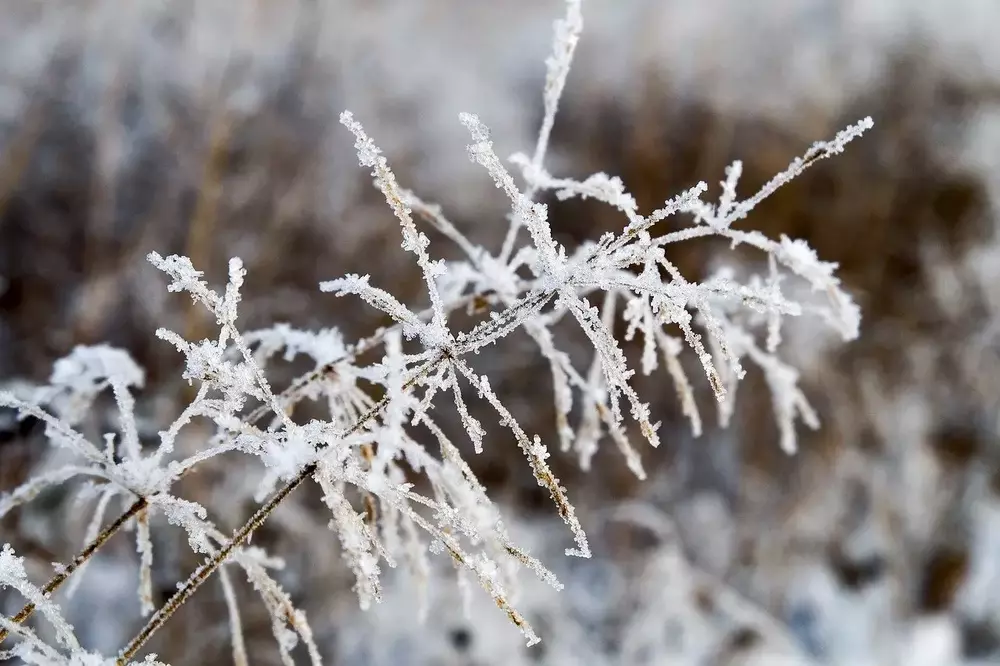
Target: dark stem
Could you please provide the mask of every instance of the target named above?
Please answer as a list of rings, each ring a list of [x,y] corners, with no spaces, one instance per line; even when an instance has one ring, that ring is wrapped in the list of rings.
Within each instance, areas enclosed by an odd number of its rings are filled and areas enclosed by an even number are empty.
[[[318,462],[312,462],[305,467],[264,505],[259,508],[248,521],[235,532],[227,543],[215,554],[200,565],[178,590],[149,620],[139,633],[122,649],[116,662],[120,666],[125,666],[157,630],[163,626],[169,619],[225,562],[235,549],[243,545],[254,531],[259,528],[272,513],[288,496],[317,470]],[[386,395],[355,422],[343,435],[353,435],[379,414],[390,403],[390,397]],[[432,371],[449,356],[447,352],[441,352],[436,359],[426,362],[404,385],[404,390],[409,388]]]
[[[66,566],[42,588],[42,592],[47,596],[54,592],[81,566],[88,560],[129,520],[147,507],[147,499],[140,497],[122,514],[115,521],[109,525],[93,540]],[[34,603],[28,603],[16,615],[11,618],[14,623],[21,624],[31,616],[36,607]],[[6,629],[0,629],[0,643],[8,637],[9,633]]]

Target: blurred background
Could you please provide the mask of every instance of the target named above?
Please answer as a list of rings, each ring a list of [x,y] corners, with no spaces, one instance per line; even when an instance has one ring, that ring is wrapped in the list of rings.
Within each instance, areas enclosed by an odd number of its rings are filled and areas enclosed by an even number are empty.
[[[308,614],[328,663],[349,665],[698,664],[958,665],[1000,663],[1000,216],[1000,4],[990,0],[586,0],[584,33],[556,123],[549,168],[575,177],[599,170],[620,176],[645,212],[702,179],[715,187],[734,158],[745,163],[741,192],[750,193],[812,143],[869,114],[876,129],[777,193],[742,223],[744,228],[808,239],[823,260],[840,262],[840,276],[863,310],[861,339],[841,346],[808,326],[790,325],[781,356],[798,367],[823,424],[792,458],[780,452],[764,380],[751,372],[736,394],[736,418],[727,430],[714,425],[712,398],[693,357],[686,359],[708,427],[694,439],[664,375],[638,381],[663,423],[661,449],[642,452],[651,478],[637,482],[615,451],[602,450],[588,475],[567,455],[553,459],[596,549],[593,560],[566,560],[563,525],[501,429],[492,427],[484,456],[468,456],[522,541],[565,581],[562,594],[527,579],[519,602],[544,640],[530,650],[486,595],[474,590],[467,617],[449,576],[434,582],[429,623],[419,626],[411,581],[392,579],[384,603],[363,614],[316,496],[305,490],[254,537],[289,563],[279,580]],[[424,305],[420,273],[399,247],[398,225],[358,162],[338,115],[349,107],[383,149],[403,186],[440,205],[469,237],[496,252],[506,228],[506,200],[467,157],[460,110],[480,114],[501,157],[534,146],[552,21],[564,12],[559,1],[177,0],[23,0],[0,6],[0,383],[38,384],[74,345],[104,342],[127,349],[148,373],[139,405],[151,433],[171,420],[188,391],[177,352],[152,334],[161,325],[194,337],[211,335],[215,324],[186,298],[166,293],[164,278],[144,261],[148,252],[187,254],[215,285],[225,282],[227,258],[240,255],[248,268],[241,322],[248,329],[285,321],[302,328],[337,327],[351,341],[383,322],[361,303],[318,293],[317,283],[350,272],[366,273],[406,303]],[[64,604],[86,645],[112,653],[139,623],[134,546],[121,536],[90,565],[78,594]],[[29,557],[35,581],[78,550],[89,515],[69,488],[49,493],[0,522],[0,535]],[[547,364],[517,335],[476,362],[529,432],[554,433]],[[157,638],[151,649],[172,663],[225,663],[231,659],[221,590],[208,585]],[[235,460],[200,474],[187,491],[228,528],[252,512],[253,474]],[[48,455],[39,427],[0,411],[0,493],[22,482]],[[551,202],[555,236],[570,247],[623,224],[599,206]],[[197,563],[180,534],[159,531],[153,581],[164,599]],[[245,583],[239,591],[253,664],[276,661],[268,616]],[[674,247],[672,258],[690,280],[741,257],[712,244]],[[93,432],[111,429],[111,409],[93,414]],[[454,249],[434,236],[432,253],[455,259]],[[586,358],[586,342],[570,339],[566,347]],[[0,605],[9,615],[20,601],[0,594]]]

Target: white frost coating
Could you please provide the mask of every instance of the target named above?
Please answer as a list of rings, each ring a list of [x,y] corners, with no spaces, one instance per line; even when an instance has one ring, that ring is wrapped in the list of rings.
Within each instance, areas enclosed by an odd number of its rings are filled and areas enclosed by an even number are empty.
[[[745,361],[759,367],[767,381],[783,450],[795,451],[798,420],[813,429],[820,423],[798,384],[798,372],[781,359],[782,322],[786,317],[813,316],[848,340],[858,336],[860,313],[834,273],[837,265],[820,260],[806,242],[737,228],[753,207],[819,160],[835,154],[873,125],[867,118],[809,149],[748,199],[739,199],[740,161],[726,169],[717,204],[702,200],[709,186],[700,182],[644,216],[621,179],[599,171],[580,180],[549,174],[543,165],[554,121],[583,25],[580,0],[568,0],[546,67],[542,122],[532,157],[512,158],[526,184],[523,190],[497,155],[488,129],[475,114],[460,114],[471,137],[469,158],[485,169],[510,204],[508,235],[495,251],[476,245],[435,206],[400,186],[381,151],[352,114],[345,111],[340,120],[354,137],[357,156],[400,223],[403,249],[415,256],[426,290],[426,306],[408,305],[359,274],[322,282],[321,291],[357,296],[396,323],[348,346],[335,328],[310,333],[282,324],[244,334],[237,325],[246,271],[240,259],[230,259],[225,291],[215,292],[187,257],[149,254],[150,263],[169,277],[168,292],[183,292],[212,315],[219,329],[213,338],[193,340],[163,328],[155,334],[185,357],[183,376],[198,391],[171,424],[154,435],[137,418],[133,389],[143,386],[143,372],[123,351],[107,347],[79,347],[56,365],[48,384],[27,401],[0,392],[0,404],[42,420],[51,443],[72,453],[72,463],[40,475],[0,499],[0,517],[52,485],[82,476],[92,479],[100,496],[87,536],[96,536],[111,498],[146,499],[146,508],[137,515],[142,612],[151,612],[152,531],[158,516],[185,532],[192,550],[211,559],[228,542],[202,505],[173,494],[182,476],[222,454],[249,456],[263,468],[256,494],[260,502],[288,482],[317,481],[363,609],[382,599],[382,569],[400,562],[423,584],[429,577],[428,552],[448,554],[462,586],[475,579],[532,645],[540,638],[515,604],[518,575],[524,567],[557,590],[562,585],[541,562],[513,542],[485,489],[436,419],[445,402],[451,402],[476,454],[513,436],[538,484],[547,490],[576,544],[565,554],[589,558],[590,545],[566,490],[550,468],[550,443],[526,432],[469,358],[519,329],[525,331],[548,365],[559,444],[587,469],[607,436],[637,477],[646,475],[631,437],[633,429],[656,447],[658,423],[632,383],[634,373],[616,333],[621,318],[627,340],[642,338],[640,369],[649,376],[663,363],[695,435],[704,429],[694,389],[679,359],[686,345],[695,353],[719,402],[719,422],[728,423]],[[220,567],[241,566],[267,608],[283,664],[292,664],[292,651],[301,639],[315,665],[321,659],[306,618],[265,570],[276,563],[260,550],[242,545]],[[36,602],[76,661],[61,660],[61,652],[38,641],[26,628],[1,621],[21,638],[15,653],[29,663],[106,663],[81,649],[51,602],[26,580],[20,561],[6,545],[0,555],[0,581]],[[744,245],[767,258],[767,272],[740,280],[726,270],[700,282],[689,281],[669,258],[670,245],[709,238],[732,247]],[[621,213],[621,230],[569,249],[554,239],[546,207],[534,199],[549,190],[557,199],[586,198]],[[112,392],[118,409],[117,429],[96,445],[76,429],[102,391]],[[315,366],[280,395],[271,390],[267,365],[301,354],[311,357]],[[579,369],[556,335],[557,324],[572,317],[592,347],[589,368]],[[236,663],[248,661],[232,582],[223,577]],[[459,249],[460,261],[436,260],[418,222],[426,223]],[[215,426],[215,433],[179,453],[180,432],[197,418]],[[318,399],[329,412],[305,424],[291,418],[298,401]],[[503,431],[489,431],[469,408],[476,397],[494,410]],[[463,310],[474,320],[462,331],[449,328],[450,313]],[[379,361],[362,364],[363,351],[385,349]],[[781,291],[788,281],[801,281],[811,289]]]

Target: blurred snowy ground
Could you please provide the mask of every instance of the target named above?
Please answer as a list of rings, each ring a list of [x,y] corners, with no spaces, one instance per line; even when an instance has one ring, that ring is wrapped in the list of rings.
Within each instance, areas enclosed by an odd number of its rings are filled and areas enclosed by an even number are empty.
[[[653,461],[654,479],[638,485],[611,454],[586,478],[557,461],[599,553],[593,561],[565,561],[560,526],[536,500],[519,460],[486,454],[478,471],[521,519],[517,531],[568,585],[562,595],[527,580],[522,598],[545,642],[530,651],[482,593],[471,591],[472,620],[464,619],[453,582],[438,580],[429,624],[415,625],[416,603],[405,579],[369,614],[360,613],[332,538],[318,538],[308,496],[257,537],[287,557],[287,588],[306,605],[332,664],[806,664],[939,666],[1000,663],[1000,249],[995,240],[1000,184],[1000,4],[989,0],[703,0],[699,2],[586,0],[584,35],[558,122],[551,168],[572,173],[601,169],[617,174],[649,205],[702,178],[715,184],[731,159],[744,159],[750,182],[773,174],[805,146],[865,114],[875,117],[876,131],[750,218],[746,227],[807,237],[824,258],[839,261],[866,314],[862,340],[847,350],[828,346],[809,330],[790,330],[786,354],[802,369],[825,426],[791,461],[779,453],[758,378],[739,391],[736,423],[692,440],[668,394],[659,401],[670,435]],[[316,294],[315,283],[348,271],[368,272],[406,301],[420,298],[413,267],[401,261],[394,223],[358,166],[336,115],[350,107],[384,149],[404,184],[440,203],[477,241],[498,243],[505,201],[467,157],[458,111],[477,112],[492,129],[501,156],[532,145],[556,2],[356,2],[38,0],[5,4],[0,19],[0,379],[40,379],[74,344],[107,341],[127,348],[150,370],[149,420],[154,424],[181,396],[174,353],[151,337],[158,324],[192,332],[208,325],[166,290],[142,257],[150,250],[187,253],[218,282],[231,254],[248,264],[248,325],[287,320],[301,326],[337,325],[358,336],[377,322],[368,312]],[[125,542],[95,563],[71,607],[77,626],[97,648],[116,650],[136,618],[133,596],[115,607],[108,590],[134,584],[134,552]],[[36,553],[36,576],[77,547],[82,527],[59,495],[0,524],[5,539]],[[204,590],[154,649],[177,664],[225,661],[225,613],[216,590]],[[481,363],[527,413],[549,394],[515,342]],[[0,488],[12,487],[37,460],[37,434],[10,427],[0,441]],[[232,469],[207,474],[192,491],[213,507],[253,486]],[[617,221],[570,210],[553,218],[564,238],[590,238]],[[193,566],[182,542],[155,572],[164,595]],[[257,664],[275,658],[267,625],[249,610],[246,623]],[[680,260],[695,274],[718,257],[698,252]],[[544,434],[552,414],[528,414],[523,423]],[[250,511],[246,501],[225,507],[233,523]],[[121,624],[93,617],[114,607]]]

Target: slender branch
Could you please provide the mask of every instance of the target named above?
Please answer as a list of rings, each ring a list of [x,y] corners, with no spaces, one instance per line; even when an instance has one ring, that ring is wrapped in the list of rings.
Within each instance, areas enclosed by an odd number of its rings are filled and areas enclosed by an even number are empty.
[[[42,592],[47,597],[54,592],[81,566],[88,560],[122,527],[132,518],[147,507],[147,498],[140,497],[121,515],[88,544],[80,553],[42,588]],[[11,618],[12,622],[21,624],[33,613],[36,607],[34,603],[28,603],[16,615]],[[0,629],[0,642],[6,639],[10,633],[5,629]]]
[[[281,503],[298,487],[316,472],[319,462],[312,462],[307,465],[290,481],[276,492],[268,502],[259,508],[244,525],[234,532],[231,538],[217,553],[200,565],[171,598],[151,617],[147,623],[120,653],[116,663],[123,666],[136,654],[155,632],[165,624],[170,618],[225,562],[235,549],[243,545],[254,531],[259,528]],[[344,436],[354,434],[380,414],[390,401],[390,396],[386,395],[344,432]],[[432,371],[449,356],[443,350],[438,356],[422,365],[403,386],[404,390],[409,388]],[[317,449],[327,448],[322,443]]]
[[[121,652],[116,664],[124,666],[149,639],[197,590],[228,558],[236,548],[244,544],[251,534],[259,527],[284,499],[316,471],[317,463],[309,463],[295,478],[280,489],[266,504],[259,508],[247,522],[235,532],[229,541],[211,558],[198,567],[177,592],[154,614],[143,628]]]

